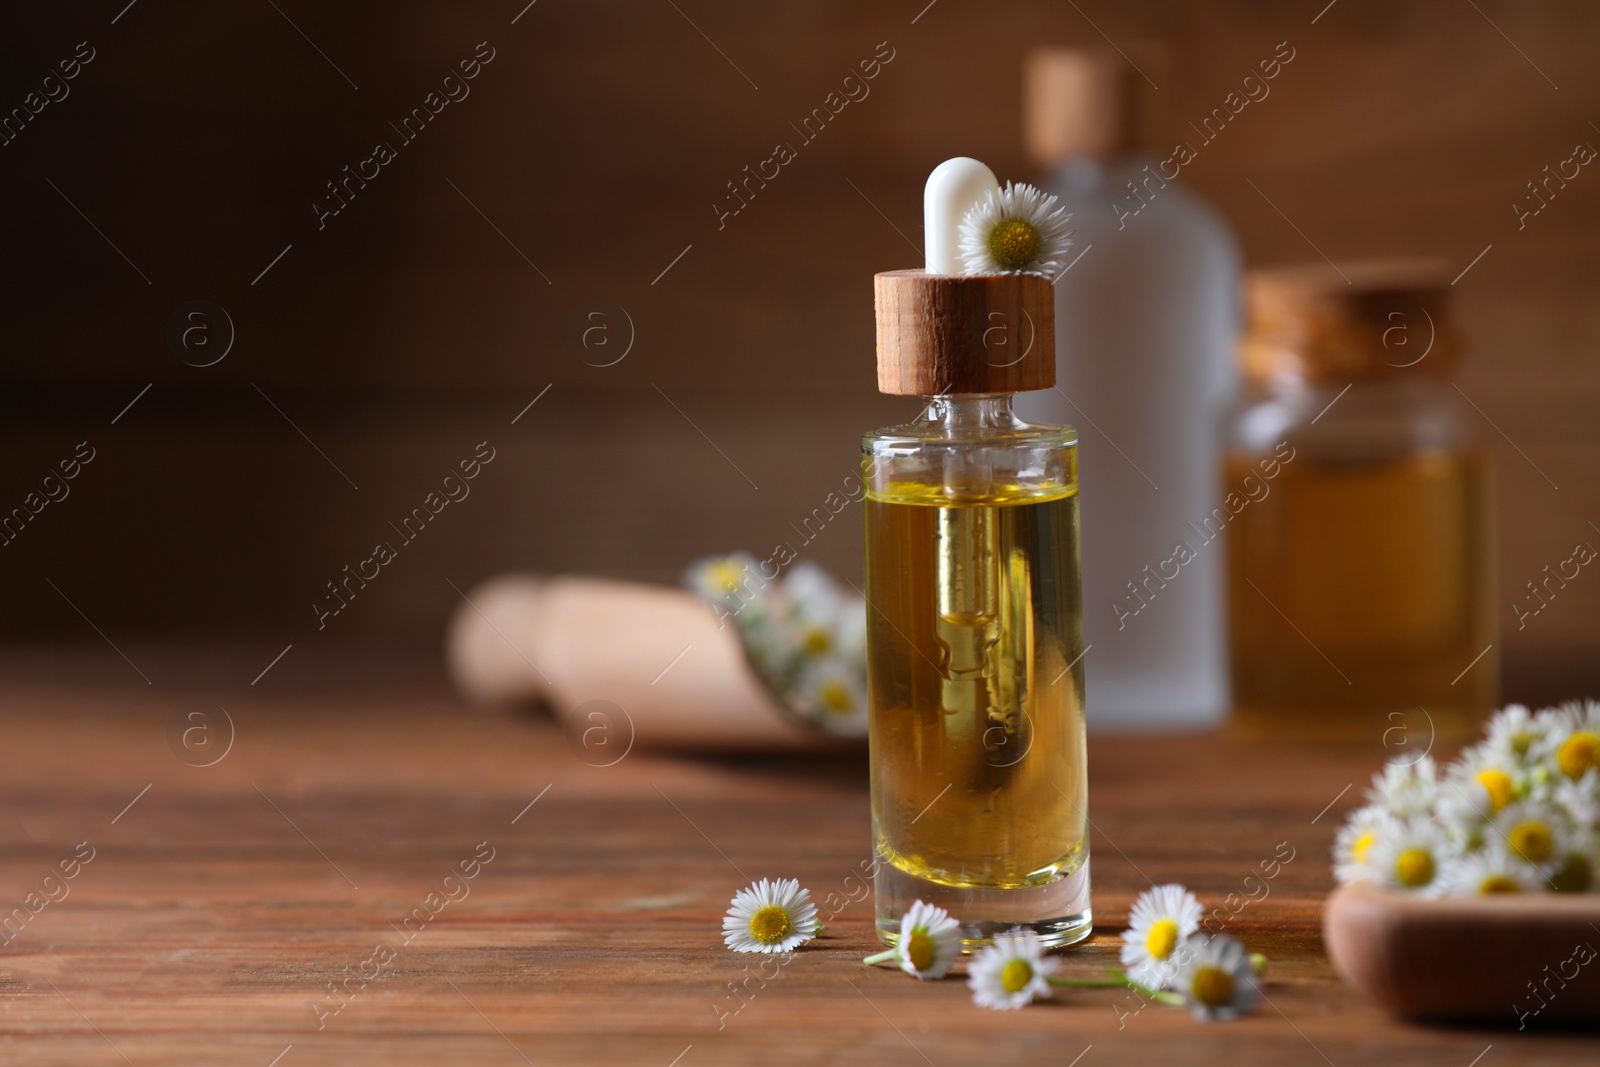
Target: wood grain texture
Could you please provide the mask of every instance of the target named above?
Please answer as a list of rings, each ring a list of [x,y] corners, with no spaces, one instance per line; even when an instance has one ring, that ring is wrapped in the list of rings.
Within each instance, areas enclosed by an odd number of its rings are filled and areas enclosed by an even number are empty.
[[[674,581],[683,564],[707,551],[745,547],[764,556],[856,468],[861,431],[905,421],[913,407],[875,394],[869,276],[920,259],[921,188],[931,166],[958,152],[986,160],[1002,178],[1039,179],[1023,153],[1022,58],[1037,44],[1119,46],[1158,84],[1173,130],[1200,153],[1178,179],[1216,204],[1239,235],[1249,265],[1436,254],[1450,259],[1465,350],[1460,386],[1483,412],[1499,465],[1499,613],[1507,670],[1561,699],[1597,687],[1600,581],[1581,579],[1522,629],[1512,607],[1599,522],[1600,182],[1590,166],[1523,227],[1511,207],[1600,122],[1599,7],[1562,0],[1345,0],[1276,5],[1232,0],[884,2],[546,2],[489,3],[279,6],[356,84],[358,93],[270,5],[179,2],[90,13],[73,4],[13,5],[1,44],[12,108],[85,37],[102,53],[5,153],[7,318],[1,507],[15,507],[75,442],[88,438],[103,458],[8,551],[19,562],[0,573],[7,636],[95,640],[81,618],[35,575],[42,570],[112,636],[273,633],[312,622],[308,601],[480,439],[507,456],[406,564],[339,619],[342,631],[436,633],[462,587],[513,567]],[[347,209],[320,230],[310,205],[482,39],[500,55]],[[178,362],[161,337],[175,306],[197,296],[222,303],[241,331],[235,352],[206,373]],[[1139,443],[1099,411],[1080,424],[1083,479],[1141,481]],[[1214,141],[1194,131],[1282,41],[1297,57]],[[794,131],[881,41],[896,56],[814,140]],[[782,139],[801,153],[723,226],[717,212]],[[804,553],[832,569],[860,574],[855,512]],[[582,342],[595,301],[611,302],[609,339],[622,345],[627,310],[640,341],[622,363]],[[1581,688],[1546,685],[1550,657],[1589,664]],[[362,488],[357,494],[251,386],[254,382]],[[1140,57],[1138,40],[1173,42],[1172,77]],[[45,181],[46,176],[156,284],[149,287]],[[1062,280],[1093,276],[1111,247],[1095,246]],[[107,423],[152,381],[153,389],[111,429]],[[512,428],[510,421],[551,382],[554,388]],[[552,498],[573,516],[551,521]]]
[[[875,303],[879,392],[891,395],[922,396],[949,393],[1010,393],[1051,388],[1055,383],[1054,292],[1049,279],[1033,274],[930,275],[920,270],[898,270],[875,274]]]
[[[1329,888],[1328,842],[1381,752],[1237,744],[1218,737],[1094,739],[1090,745],[1096,936],[1064,956],[1067,973],[1088,976],[1113,963],[1130,900],[1151,881],[1185,881],[1226,918],[1225,928],[1273,958],[1262,1012],[1237,1023],[1208,1025],[1112,991],[1082,991],[1012,1014],[974,1008],[963,982],[921,983],[858,963],[873,947],[870,906],[847,881],[868,853],[867,769],[861,756],[712,761],[633,754],[610,768],[593,767],[544,719],[472,711],[456,702],[426,659],[297,647],[254,688],[261,648],[196,656],[124,647],[157,684],[144,686],[113,653],[0,659],[0,729],[7,751],[0,805],[0,901],[10,910],[85,839],[96,855],[0,954],[0,1061],[93,1067],[220,1064],[290,1067],[362,1064],[928,1064],[1007,1063],[1092,1064],[1468,1064],[1492,1043],[1492,1062],[1592,1062],[1595,1042],[1581,1034],[1432,1029],[1396,1022],[1336,979],[1321,948],[1319,904]],[[729,989],[756,971],[720,945],[719,916],[743,881],[782,874],[845,901],[821,938],[738,1001]],[[208,769],[181,763],[168,748],[166,726],[176,706],[226,706],[237,730],[232,751]],[[486,841],[494,857],[408,941],[395,929]],[[312,1002],[334,1007],[326,984],[359,970],[383,943],[394,955],[320,1031]],[[1244,880],[1290,848],[1294,854],[1262,893]]]

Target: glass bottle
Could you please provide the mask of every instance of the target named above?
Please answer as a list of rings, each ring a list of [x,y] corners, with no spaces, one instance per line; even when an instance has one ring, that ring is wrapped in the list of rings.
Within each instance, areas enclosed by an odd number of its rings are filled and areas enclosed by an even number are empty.
[[[1027,420],[1076,422],[1083,428],[1088,488],[1095,505],[1083,523],[1084,551],[1094,564],[1085,575],[1085,638],[1094,662],[1087,693],[1090,722],[1096,727],[1203,726],[1220,724],[1228,709],[1224,554],[1203,551],[1155,596],[1142,588],[1150,609],[1129,594],[1147,567],[1167,558],[1186,521],[1214,505],[1220,493],[1221,421],[1235,397],[1241,267],[1236,242],[1222,217],[1186,187],[1172,158],[1175,139],[1161,137],[1160,97],[1128,59],[1109,48],[1045,48],[1028,54],[1025,102],[1029,154],[1048,171],[1043,185],[1072,215],[1074,264],[1054,283],[1058,329],[1058,387],[1019,398],[1017,410]],[[1165,48],[1134,49],[1133,61],[1167,85]]]
[[[1090,932],[1076,430],[1025,423],[1011,411],[1012,391],[1044,387],[1054,375],[1049,282],[1033,276],[931,276],[915,271],[879,275],[880,389],[923,398],[925,409],[915,421],[863,437],[871,764],[877,934],[892,945],[905,913],[917,899],[946,908],[960,923],[969,946],[1017,925],[1032,929],[1051,945],[1071,944]],[[908,300],[936,287],[971,294],[998,286],[1018,290],[1032,322],[1005,299],[951,299],[931,311]],[[1033,333],[1026,359],[991,361],[997,317]],[[898,310],[905,332],[884,328]],[[927,317],[943,320],[939,329],[923,329]],[[912,369],[896,377],[896,360]]]
[[[1460,348],[1448,311],[1449,285],[1431,264],[1396,262],[1332,269],[1321,267],[1254,272],[1248,282],[1249,328],[1240,356],[1251,390],[1231,420],[1225,474],[1229,495],[1196,532],[1199,537],[1227,527],[1235,729],[1246,734],[1290,738],[1370,741],[1398,756],[1472,736],[1497,699],[1491,458],[1475,415],[1451,381]]]

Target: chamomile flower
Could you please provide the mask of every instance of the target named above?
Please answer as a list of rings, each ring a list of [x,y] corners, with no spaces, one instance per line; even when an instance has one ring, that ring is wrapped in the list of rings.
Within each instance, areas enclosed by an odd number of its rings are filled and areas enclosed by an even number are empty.
[[[839,737],[863,737],[866,732],[866,607],[864,599],[849,594],[821,568],[805,562],[795,564],[778,580],[774,557],[761,564],[745,552],[699,560],[685,572],[685,584],[711,606],[721,625],[731,624],[754,671],[781,706],[806,723]]]
[[[1413,892],[1422,896],[1440,896],[1444,888],[1444,875],[1448,866],[1456,857],[1458,850],[1435,822],[1425,816],[1396,821],[1390,831],[1374,842],[1369,853],[1369,865],[1373,879],[1385,887]]]
[[[1514,893],[1533,893],[1542,891],[1545,887],[1541,878],[1524,863],[1512,857],[1503,845],[1490,844],[1464,857],[1452,865],[1446,876],[1448,895],[1460,897]]]
[[[894,949],[896,963],[907,973],[919,979],[941,979],[961,954],[962,944],[959,924],[945,909],[917,900],[902,919],[899,938]]]
[[[735,894],[723,921],[724,942],[735,951],[773,953],[789,952],[814,936],[818,927],[816,909],[807,890],[801,887],[796,879],[769,880],[765,878]]]
[[[1140,894],[1131,909],[1129,927],[1124,933],[1120,957],[1129,977],[1143,985],[1157,989],[1168,988],[1177,971],[1176,950],[1184,940],[1197,931],[1203,912],[1200,901],[1182,885],[1169,884],[1151,888]]]
[[[1492,826],[1512,857],[1537,869],[1544,877],[1574,845],[1573,836],[1562,813],[1547,805],[1519,802],[1509,806],[1495,817]]]
[[[1446,782],[1441,792],[1447,796],[1453,792],[1452,785],[1464,792],[1471,801],[1488,815],[1493,815],[1528,791],[1525,771],[1510,745],[1500,745],[1491,741],[1468,748],[1446,774]]]
[[[1571,893],[1589,892],[1595,889],[1597,872],[1600,867],[1600,849],[1597,849],[1595,835],[1589,831],[1579,831],[1574,835],[1574,840],[1557,858],[1546,880],[1546,886],[1556,892]]]
[[[1525,705],[1513,704],[1502,709],[1493,716],[1487,728],[1486,747],[1506,753],[1510,758],[1525,764],[1535,761],[1549,728],[1548,719],[1534,716]]]
[[[1239,942],[1224,933],[1212,937],[1196,935],[1186,940],[1179,950],[1180,964],[1173,988],[1185,998],[1196,1017],[1205,1020],[1231,1019],[1253,1009],[1259,996],[1259,990],[1250,957]]]
[[[1574,825],[1594,831],[1600,831],[1600,770],[1591,769],[1578,779],[1561,781],[1552,789],[1551,800],[1566,813]]]
[[[1391,764],[1374,781],[1373,806],[1354,813],[1339,834],[1335,851],[1336,874],[1341,882],[1364,876],[1386,886],[1429,896],[1522,891],[1591,892],[1600,887],[1600,702],[1585,700],[1532,712],[1522,705],[1510,705],[1494,715],[1481,742],[1464,750],[1442,773],[1427,759],[1413,765]],[[1365,861],[1358,863],[1355,852],[1366,844]],[[1374,809],[1393,819],[1386,825]]]
[[[1545,739],[1543,748],[1557,769],[1568,779],[1576,780],[1592,769],[1600,769],[1600,701],[1571,701],[1554,710],[1551,728]]]
[[[784,577],[783,590],[790,606],[790,623],[796,635],[800,652],[808,658],[817,658],[837,652],[842,646],[840,625],[846,602],[835,582],[821,567],[803,561],[791,567]]]
[[[867,729],[867,695],[864,677],[851,664],[839,657],[830,657],[802,668],[788,696],[791,708],[827,733],[839,736],[864,736]]]
[[[765,682],[776,691],[781,692],[781,682],[793,673],[795,640],[785,620],[766,609],[752,604],[737,617],[737,631],[747,657]]]
[[[1014,927],[1010,932],[996,937],[993,943],[977,952],[968,963],[968,986],[972,989],[974,1002],[980,1006],[1001,1010],[1021,1008],[1038,996],[1050,996],[1049,976],[1059,967],[1058,961],[1045,955],[1042,944],[1032,931]]]
[[[1497,813],[1536,789],[1534,769],[1518,761],[1506,746],[1486,742],[1465,750],[1459,760],[1447,769],[1434,806],[1434,815],[1465,849],[1475,849],[1483,843],[1489,823]]]
[[[852,596],[846,598],[841,606],[837,630],[840,653],[853,663],[864,676],[866,668],[867,605],[864,598]]]
[[[1384,807],[1374,804],[1363,807],[1352,813],[1336,836],[1334,845],[1335,877],[1341,883],[1372,877],[1370,863],[1372,848],[1380,838],[1393,831],[1397,819]]]
[[[1432,757],[1424,756],[1414,761],[1393,761],[1387,764],[1383,772],[1373,777],[1373,787],[1367,795],[1374,802],[1381,805],[1398,818],[1407,819],[1428,815],[1438,794],[1437,769]]]
[[[986,194],[984,201],[969,210],[960,225],[960,245],[965,274],[1032,273],[1053,278],[1070,243],[1069,214],[1057,204],[1057,198],[1027,184],[1008,182],[1004,189]]]
[[[724,556],[714,556],[697,561],[686,571],[685,580],[690,589],[706,600],[724,607],[737,614],[745,605],[757,597],[767,582],[760,573],[758,562],[747,553],[737,552]]]

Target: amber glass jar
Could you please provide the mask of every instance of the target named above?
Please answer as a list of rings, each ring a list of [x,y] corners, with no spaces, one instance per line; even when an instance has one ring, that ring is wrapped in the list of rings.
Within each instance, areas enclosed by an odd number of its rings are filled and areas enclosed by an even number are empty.
[[[1470,737],[1498,697],[1498,664],[1491,599],[1494,585],[1491,460],[1476,415],[1451,380],[1460,348],[1448,314],[1448,283],[1427,263],[1388,263],[1336,270],[1318,267],[1256,272],[1247,281],[1248,327],[1240,356],[1249,389],[1230,421],[1226,457],[1227,515],[1233,724],[1237,733],[1278,738],[1371,741],[1399,754]]]

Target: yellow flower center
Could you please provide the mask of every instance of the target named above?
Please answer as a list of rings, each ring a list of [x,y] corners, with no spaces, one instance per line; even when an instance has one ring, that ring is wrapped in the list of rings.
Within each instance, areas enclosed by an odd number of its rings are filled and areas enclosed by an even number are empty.
[[[1395,863],[1395,874],[1398,881],[1407,888],[1418,888],[1428,885],[1433,879],[1435,872],[1435,862],[1430,852],[1423,848],[1413,848],[1402,851]]]
[[[1369,830],[1360,835],[1351,846],[1352,859],[1358,864],[1364,863],[1371,848],[1376,841],[1377,836],[1375,831]]]
[[[1003,968],[1000,975],[1000,984],[1007,993],[1017,993],[1024,989],[1031,981],[1033,977],[1033,969],[1030,963],[1025,959],[1011,959]]]
[[[719,562],[710,567],[710,576],[713,582],[726,593],[733,593],[739,591],[744,574],[745,565],[741,563]]]
[[[1574,732],[1560,747],[1557,754],[1557,763],[1564,774],[1568,777],[1574,779],[1581,777],[1588,769],[1600,767],[1600,736],[1588,731]]]
[[[829,651],[832,647],[833,643],[831,636],[826,629],[816,628],[807,632],[804,639],[804,647],[807,652],[813,655],[820,655]]]
[[[1503,771],[1491,768],[1483,770],[1476,775],[1475,779],[1487,791],[1493,811],[1498,812],[1512,800],[1513,787],[1510,776]]]
[[[764,944],[776,944],[786,939],[792,931],[792,925],[789,913],[783,908],[777,905],[768,905],[758,910],[751,918],[749,924],[750,933],[758,941]]]
[[[1042,243],[1040,232],[1028,221],[1014,216],[1001,220],[991,231],[988,238],[988,249],[992,257],[1001,268],[1007,270],[1022,270],[1031,265],[1038,256]]]
[[[1521,892],[1521,887],[1516,880],[1506,875],[1495,874],[1487,877],[1478,885],[1479,894],[1494,894],[1517,893]]]
[[[819,691],[819,696],[823,705],[828,711],[836,713],[845,713],[854,709],[854,700],[849,690],[844,686],[838,683],[830,682],[823,685]]]
[[[1228,971],[1214,966],[1206,966],[1197,970],[1192,979],[1190,991],[1193,999],[1206,1007],[1215,1008],[1225,1006],[1231,1002],[1234,992],[1234,978]]]
[[[1590,859],[1581,853],[1572,853],[1564,857],[1560,867],[1550,876],[1550,883],[1557,892],[1587,892],[1593,883],[1593,867]]]
[[[932,965],[935,955],[935,944],[924,929],[914,929],[908,941],[906,952],[906,956],[916,971],[925,971]]]
[[[1550,858],[1554,851],[1554,835],[1546,824],[1535,819],[1520,823],[1511,829],[1507,836],[1508,841],[1514,851],[1530,863],[1541,863]]]
[[[1168,960],[1176,946],[1178,935],[1178,924],[1170,919],[1162,919],[1151,926],[1146,938],[1146,950],[1153,959]]]

